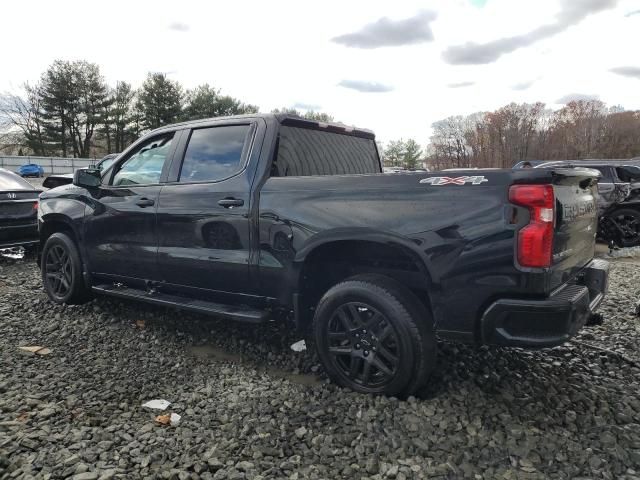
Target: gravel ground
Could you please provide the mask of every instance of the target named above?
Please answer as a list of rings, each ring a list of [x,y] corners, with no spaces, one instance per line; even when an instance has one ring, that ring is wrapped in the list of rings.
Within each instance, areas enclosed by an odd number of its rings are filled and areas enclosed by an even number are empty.
[[[80,307],[60,307],[49,302],[42,291],[38,271],[31,261],[0,258],[0,478],[73,478],[77,480],[119,478],[223,479],[454,478],[499,479],[577,478],[640,479],[640,322],[632,313],[639,295],[640,268],[618,261],[612,270],[610,294],[604,305],[605,324],[585,330],[573,343],[542,352],[440,344],[439,366],[428,388],[419,397],[406,400],[360,395],[327,383],[314,357],[308,352],[294,353],[289,346],[299,340],[274,323],[255,328],[157,308],[101,298]],[[172,401],[167,411],[183,416],[178,426],[162,426],[153,421],[158,412],[140,406],[152,398]],[[37,344],[52,349],[48,355],[26,354],[17,347]]]

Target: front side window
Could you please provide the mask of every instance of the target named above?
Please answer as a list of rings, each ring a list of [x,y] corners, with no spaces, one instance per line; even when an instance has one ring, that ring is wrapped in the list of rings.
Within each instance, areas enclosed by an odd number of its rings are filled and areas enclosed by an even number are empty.
[[[112,185],[116,186],[137,185],[155,184],[160,182],[160,178],[163,167],[169,153],[174,133],[172,133],[150,139],[137,147],[134,151],[130,153],[125,161],[119,165],[117,170],[113,178]]]
[[[101,172],[105,172],[115,161],[117,157],[117,155],[111,155],[113,156],[108,156],[103,158],[96,166]]]
[[[235,174],[241,170],[243,152],[250,129],[250,125],[231,125],[197,129],[192,132],[187,146],[179,178],[179,182],[201,182],[222,180]]]

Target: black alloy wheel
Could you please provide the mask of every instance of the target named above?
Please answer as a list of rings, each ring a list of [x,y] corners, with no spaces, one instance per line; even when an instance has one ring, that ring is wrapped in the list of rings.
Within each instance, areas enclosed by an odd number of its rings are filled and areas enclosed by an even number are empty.
[[[399,367],[399,349],[398,334],[383,314],[370,305],[359,302],[349,302],[337,307],[331,319],[326,325],[326,334],[329,341],[328,350],[334,363],[344,376],[368,389],[375,389],[389,384],[395,376]]]
[[[65,298],[71,290],[73,282],[73,270],[69,253],[62,244],[57,244],[48,249],[45,260],[45,277],[47,284],[48,290],[61,299]]]
[[[42,249],[41,262],[41,270],[44,289],[51,300],[56,303],[77,304],[87,303],[92,297],[90,288],[86,284],[83,275],[83,269],[79,251],[75,243],[67,233],[57,232],[47,238]]]
[[[407,396],[419,390],[427,381],[436,360],[436,343],[432,318],[429,311],[411,291],[393,279],[379,274],[362,274],[351,277],[329,289],[318,302],[314,315],[313,340],[318,355],[329,377],[337,384],[362,393]]]

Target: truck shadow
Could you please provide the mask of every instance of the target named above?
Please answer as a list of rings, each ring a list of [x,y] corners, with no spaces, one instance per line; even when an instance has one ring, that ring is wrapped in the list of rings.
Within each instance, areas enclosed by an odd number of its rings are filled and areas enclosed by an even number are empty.
[[[281,322],[274,321],[259,325],[249,325],[137,303],[103,298],[94,301],[102,310],[118,317],[122,321],[134,324],[140,318],[144,318],[145,328],[152,329],[164,341],[181,343],[186,356],[202,361],[216,363],[239,363],[260,371],[315,389],[326,382],[326,376],[311,345],[305,351],[295,352],[290,347],[302,338]],[[424,401],[445,399],[449,396],[472,392],[496,404],[544,399],[549,387],[560,390],[577,375],[589,375],[589,366],[602,361],[596,352],[578,351],[576,346],[571,345],[536,351],[483,346],[479,347],[439,342],[437,363],[427,384],[414,397]],[[519,398],[508,392],[519,391]]]

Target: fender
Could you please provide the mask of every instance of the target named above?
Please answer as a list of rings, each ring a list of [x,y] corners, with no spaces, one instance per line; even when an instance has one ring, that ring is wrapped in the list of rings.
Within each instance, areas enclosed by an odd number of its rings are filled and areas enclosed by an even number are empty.
[[[315,235],[308,240],[302,248],[298,250],[294,258],[296,264],[301,265],[309,254],[318,247],[330,243],[338,241],[367,241],[392,246],[399,247],[408,253],[417,260],[419,265],[428,278],[430,282],[436,284],[440,282],[440,278],[435,271],[430,260],[422,249],[414,242],[407,238],[397,234],[389,232],[381,231],[366,227],[347,227],[323,231]]]

